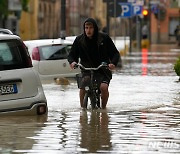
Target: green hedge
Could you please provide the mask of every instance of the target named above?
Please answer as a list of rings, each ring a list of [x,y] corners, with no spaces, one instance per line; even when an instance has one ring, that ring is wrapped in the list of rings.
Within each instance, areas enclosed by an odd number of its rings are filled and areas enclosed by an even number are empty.
[[[179,82],[180,80],[180,56],[174,65],[174,69],[176,73],[179,77]]]

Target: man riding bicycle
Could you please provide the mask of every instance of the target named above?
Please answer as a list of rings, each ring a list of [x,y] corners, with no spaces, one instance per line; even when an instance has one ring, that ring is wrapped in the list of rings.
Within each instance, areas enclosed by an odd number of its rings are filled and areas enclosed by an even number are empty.
[[[86,67],[93,67],[93,68],[97,67],[103,62],[107,63],[109,68],[110,69],[101,69],[96,71],[95,75],[98,79],[100,83],[100,87],[102,108],[105,109],[108,101],[109,95],[108,87],[111,79],[112,79],[112,74],[111,70],[115,69],[115,67],[119,61],[120,57],[120,55],[118,51],[110,37],[106,34],[98,31],[98,27],[95,20],[91,18],[87,18],[89,19],[86,19],[83,26],[84,30],[84,33],[76,37],[68,57],[68,61],[70,64],[70,66],[73,70],[75,66],[79,61],[79,58],[81,64]],[[82,108],[83,106],[83,101],[85,93],[85,90],[83,85],[81,88],[80,86],[80,104]],[[83,79],[85,79],[81,81],[86,81],[87,77],[88,79],[89,72],[87,71],[82,70]]]

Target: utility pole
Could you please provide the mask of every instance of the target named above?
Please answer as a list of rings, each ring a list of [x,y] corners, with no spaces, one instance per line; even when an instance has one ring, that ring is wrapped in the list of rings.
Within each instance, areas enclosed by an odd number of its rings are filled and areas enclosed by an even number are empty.
[[[160,15],[161,17],[160,10],[160,5],[158,3],[158,12],[157,25],[157,43],[160,43],[161,42],[160,31],[161,26],[160,23],[161,25],[160,21],[160,17],[161,19]]]
[[[103,3],[104,1],[107,5],[106,4],[107,8],[106,20],[107,24],[107,32],[109,35],[110,31],[110,22],[109,24],[110,20],[110,17],[114,17],[114,19],[119,16],[120,16],[121,12],[122,12],[122,8],[121,7],[118,3],[124,0],[103,0]],[[116,26],[116,23],[115,24]]]
[[[109,6],[109,1],[107,1],[107,9],[106,20],[107,24],[106,22],[107,26],[106,25],[107,33],[108,35],[109,33],[109,29],[110,25],[109,20],[110,19],[109,14],[110,4]]]
[[[116,28],[117,26],[116,23],[117,25],[116,20],[116,13],[117,15],[116,11],[117,12],[116,8],[118,7],[116,6],[117,4],[116,0],[114,0],[114,21],[115,19],[114,25],[115,23],[114,28],[115,26],[114,31],[114,43],[116,40]]]
[[[130,41],[129,46],[129,51],[131,55],[132,52],[132,31],[131,33],[132,25],[132,17],[130,17],[129,20],[129,35],[130,39],[129,37]]]
[[[180,7],[179,9],[179,26],[180,24]]]
[[[148,10],[149,14],[148,18],[149,16],[148,21],[149,21],[148,24],[148,35],[149,39],[148,37],[149,41],[149,44],[151,44],[151,12],[152,14],[151,9],[151,1],[149,1],[148,8],[149,12]]]
[[[141,27],[140,18],[137,14],[136,16],[136,35],[137,49],[140,50],[141,48]]]
[[[61,0],[61,28],[60,37],[63,39],[65,39],[66,35],[66,0]]]

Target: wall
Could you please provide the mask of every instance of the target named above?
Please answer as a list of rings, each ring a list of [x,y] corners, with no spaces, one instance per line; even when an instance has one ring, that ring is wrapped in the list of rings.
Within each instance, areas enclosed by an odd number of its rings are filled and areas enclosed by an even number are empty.
[[[173,36],[168,35],[170,34],[169,25],[170,27],[170,19],[173,18],[179,18],[179,10],[178,6],[177,8],[171,8],[170,6],[172,1],[168,0],[163,2],[167,2],[164,4],[166,8],[166,14],[165,19],[161,21],[156,19],[154,14],[152,12],[151,17],[151,42],[154,43],[170,43],[175,41],[175,37]]]
[[[39,38],[38,37],[38,25],[37,21],[38,7],[38,0],[34,1],[35,0],[30,0],[29,5],[29,11],[27,12],[22,11],[21,16],[21,18],[19,24],[20,25],[19,32],[20,37],[24,40],[35,39]]]

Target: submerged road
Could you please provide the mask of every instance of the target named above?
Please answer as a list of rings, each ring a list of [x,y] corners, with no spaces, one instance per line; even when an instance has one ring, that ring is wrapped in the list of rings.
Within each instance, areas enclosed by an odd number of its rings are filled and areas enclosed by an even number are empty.
[[[76,81],[73,79],[69,80],[71,85],[57,85],[55,82],[43,81],[43,86],[48,102],[49,112],[47,116],[37,117],[4,117],[0,119],[0,134],[1,138],[0,145],[0,149],[1,153],[41,153],[45,154],[68,153],[116,153],[133,154],[137,153],[146,154],[161,154],[180,153],[180,88],[178,78],[173,69],[173,65],[180,54],[180,50],[172,45],[153,45],[149,51],[145,49],[140,52],[134,52],[121,58],[123,61],[123,68],[115,71],[109,88],[110,92],[110,96],[106,110],[86,111],[82,111],[79,106],[79,96]]]

